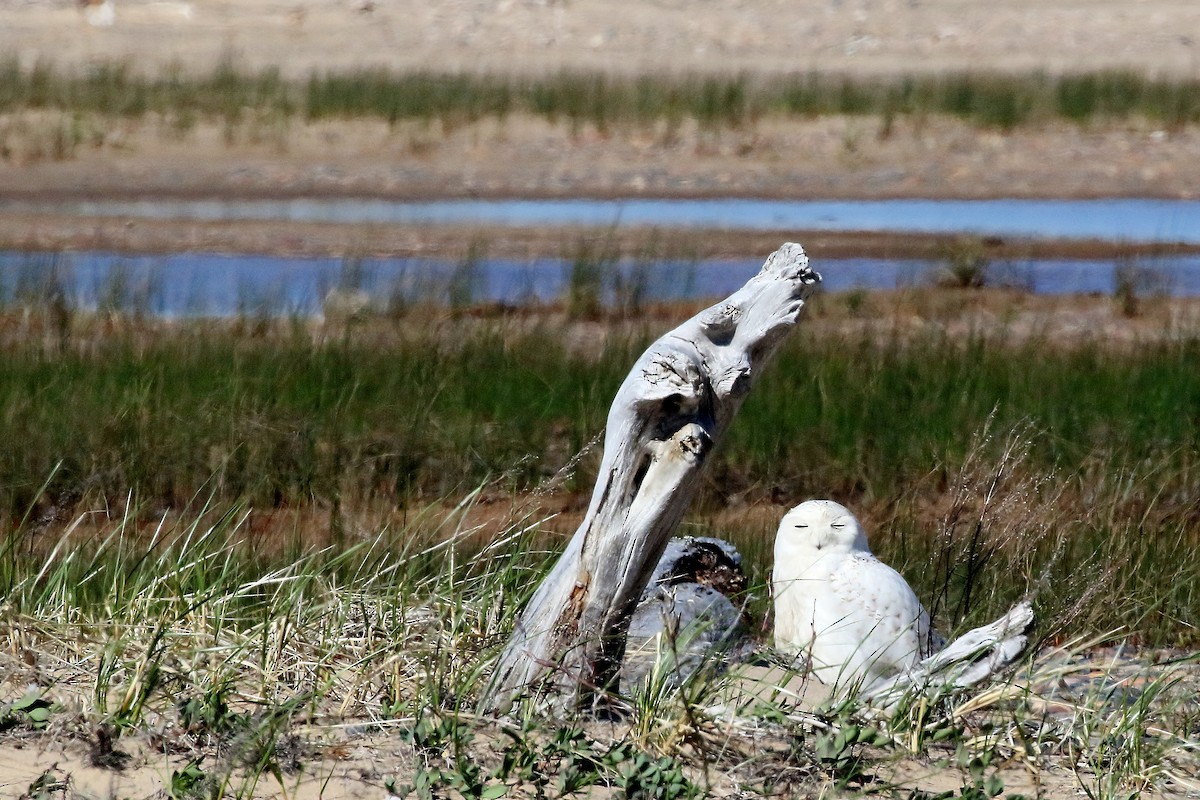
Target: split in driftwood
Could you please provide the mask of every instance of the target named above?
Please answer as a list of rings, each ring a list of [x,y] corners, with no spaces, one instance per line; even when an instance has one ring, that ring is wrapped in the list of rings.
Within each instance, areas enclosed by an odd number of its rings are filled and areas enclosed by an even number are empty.
[[[607,420],[604,453],[587,514],[554,568],[535,592],[498,661],[484,706],[501,712],[525,694],[561,709],[584,708],[592,703],[598,690],[613,686],[623,655],[629,618],[657,561],[695,493],[704,459],[725,431],[767,360],[801,314],[805,301],[820,281],[799,244],[787,243],[769,257],[759,273],[724,301],[706,309],[653,343],[636,363],[616,394]]]

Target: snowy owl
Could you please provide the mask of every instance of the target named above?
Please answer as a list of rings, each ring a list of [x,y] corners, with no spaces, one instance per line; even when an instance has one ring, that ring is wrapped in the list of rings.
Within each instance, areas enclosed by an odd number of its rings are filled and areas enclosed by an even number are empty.
[[[914,669],[932,650],[929,615],[903,577],[872,554],[860,523],[846,508],[830,500],[809,500],[792,509],[783,517],[775,540],[772,585],[775,612],[774,637],[777,649],[809,659],[813,674],[824,683],[848,687],[859,683],[864,689]]]

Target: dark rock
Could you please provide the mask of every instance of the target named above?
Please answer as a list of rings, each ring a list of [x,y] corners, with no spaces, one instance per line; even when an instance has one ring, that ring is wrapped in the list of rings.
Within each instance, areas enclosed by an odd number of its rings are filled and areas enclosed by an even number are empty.
[[[740,555],[732,545],[722,540],[705,537],[685,537],[671,540],[654,571],[631,620],[620,680],[621,690],[628,694],[656,674],[662,686],[678,686],[700,670],[723,671],[731,661],[740,660],[752,649],[741,608],[747,584]]]
[[[731,599],[739,599],[747,587],[747,580],[742,568],[742,557],[733,545],[723,540],[710,537],[689,537],[670,540],[643,593],[641,602],[645,602],[653,596],[655,589],[681,583],[695,583],[712,588]]]

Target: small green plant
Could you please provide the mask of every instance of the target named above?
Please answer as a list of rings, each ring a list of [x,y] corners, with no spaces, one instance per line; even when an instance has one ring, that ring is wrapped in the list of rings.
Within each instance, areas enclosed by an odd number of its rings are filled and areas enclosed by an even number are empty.
[[[485,247],[479,242],[472,242],[469,246],[467,252],[456,264],[451,274],[447,288],[447,298],[451,309],[461,312],[480,300],[483,294],[483,275],[481,265],[485,257]]]
[[[996,756],[995,747],[988,747],[979,752],[975,752],[960,740],[957,746],[954,760],[956,764],[965,774],[965,781],[959,796],[973,800],[988,800],[1001,794],[1004,788],[1004,780],[993,770],[989,770]]]
[[[1141,310],[1141,290],[1137,268],[1129,262],[1121,262],[1114,268],[1114,296],[1121,310],[1122,315],[1131,319],[1137,317]]]
[[[421,761],[413,777],[411,785],[397,786],[397,793],[401,795],[412,793],[422,800],[445,797],[451,793],[476,800],[493,800],[506,794],[507,787],[480,764],[471,749],[476,734],[454,715],[421,715],[411,726],[401,730],[401,739],[412,745]]]
[[[891,737],[876,728],[855,723],[847,716],[836,717],[836,723],[816,735],[813,744],[816,756],[823,768],[841,789],[863,779],[868,762],[864,753],[864,747],[881,747],[892,743]]]
[[[166,624],[161,624],[152,633],[148,648],[131,661],[124,660],[125,643],[115,638],[110,640],[100,659],[94,693],[98,709],[107,716],[107,721],[113,726],[114,738],[119,737],[121,731],[137,727],[142,721],[150,700],[160,686],[162,675],[162,660],[166,647],[165,637],[167,632]],[[122,683],[118,701],[115,706],[110,705],[110,693],[119,679]]]
[[[1144,300],[1150,295],[1165,295],[1169,288],[1169,281],[1159,272],[1133,258],[1123,256],[1116,261],[1113,274],[1114,280],[1113,296],[1125,318],[1134,318],[1142,313]]]
[[[563,794],[569,794],[586,788],[595,784],[601,777],[603,766],[590,741],[582,729],[572,726],[564,726],[554,731],[543,751],[543,759],[558,776],[557,787]]]
[[[597,319],[602,316],[605,296],[605,288],[618,273],[618,255],[611,243],[582,240],[575,247],[565,266],[567,291],[566,304],[568,316],[573,319]]]
[[[168,796],[173,800],[194,800],[212,794],[214,780],[201,766],[204,757],[200,756],[190,760],[182,769],[173,770],[168,789]]]
[[[244,732],[252,725],[253,720],[250,715],[233,711],[228,704],[228,697],[232,690],[230,683],[221,682],[202,694],[191,695],[179,701],[177,707],[180,724],[190,734],[198,736],[221,738]]]
[[[56,767],[52,767],[46,770],[33,781],[19,798],[19,800],[66,800],[69,796],[71,780],[69,775]]]
[[[512,791],[529,791],[538,798],[568,796],[601,785],[615,786],[630,800],[696,798],[702,792],[684,773],[681,762],[671,757],[651,757],[628,739],[604,746],[589,737],[580,726],[566,721],[546,730],[529,718],[519,727],[502,726],[499,731],[505,738],[498,763],[486,764],[479,754],[490,748],[479,748],[477,731],[452,716],[426,715],[403,730],[401,737],[415,747],[420,762],[409,784],[390,778],[385,781],[386,790],[400,796],[412,794],[424,800],[454,796],[491,800]]]
[[[0,706],[0,731],[16,728],[42,729],[46,727],[52,713],[54,706],[52,702],[46,698],[44,691],[38,688],[30,688],[19,700]]]
[[[631,745],[623,744],[612,747],[605,755],[603,762],[615,775],[615,783],[622,791],[624,797],[633,800],[672,800],[696,798],[703,794],[702,789],[687,778],[677,760],[667,756],[656,758],[635,750]]]
[[[984,242],[977,237],[963,237],[957,239],[944,249],[937,273],[937,283],[944,287],[971,289],[983,288],[988,285],[990,262]]]
[[[843,297],[843,301],[850,316],[857,317],[862,315],[866,307],[868,296],[867,291],[861,287],[857,287],[846,292]]]
[[[619,314],[629,317],[635,317],[642,313],[648,295],[651,273],[654,268],[650,262],[644,259],[639,259],[625,266],[615,265],[612,271],[612,289],[614,310]]]

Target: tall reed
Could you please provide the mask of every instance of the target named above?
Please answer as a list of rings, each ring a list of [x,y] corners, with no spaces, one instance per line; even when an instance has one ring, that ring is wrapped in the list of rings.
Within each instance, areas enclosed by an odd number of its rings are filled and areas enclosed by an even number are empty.
[[[11,445],[0,452],[0,508],[10,527],[27,516],[32,526],[55,531],[83,509],[113,509],[132,497],[161,508],[183,509],[200,493],[223,508],[242,503],[261,509],[309,509],[329,516],[329,537],[344,536],[346,514],[412,507],[495,479],[506,494],[527,495],[570,462],[574,472],[565,489],[585,492],[596,462],[570,458],[602,431],[609,403],[628,368],[662,324],[566,322],[552,316],[481,319],[426,310],[364,318],[324,333],[301,320],[264,318],[220,323],[68,318],[66,331],[47,339],[38,315],[10,317],[0,363],[0,430]],[[1064,575],[1084,567],[1096,550],[1108,566],[1123,558],[1118,585],[1140,601],[1096,616],[1167,637],[1188,634],[1169,620],[1195,618],[1197,600],[1186,581],[1161,580],[1194,563],[1168,553],[1195,539],[1200,420],[1179,410],[1200,407],[1200,341],[1187,335],[1124,349],[1100,344],[1058,348],[1044,341],[1008,342],[1001,336],[887,338],[815,333],[790,340],[752,393],[711,466],[692,519],[702,527],[742,504],[785,504],[816,496],[831,496],[859,509],[880,528],[880,549],[904,564],[930,558],[950,490],[965,472],[1003,462],[1003,437],[979,439],[980,430],[1036,430],[1020,461],[1031,503],[1049,492],[1067,539],[1041,535],[1029,545],[1043,555],[1057,548]],[[973,619],[976,568],[960,577],[921,571],[954,619]],[[761,542],[774,531],[759,514],[725,532],[746,544],[757,564],[767,561]],[[1003,513],[1001,529],[1026,518]]]
[[[983,127],[1010,129],[1031,122],[1060,118],[1082,123],[1143,117],[1172,128],[1200,122],[1200,80],[1152,77],[1125,70],[1060,75],[968,72],[861,78],[818,72],[773,76],[702,74],[629,77],[609,74],[567,71],[532,77],[426,72],[395,73],[380,69],[315,73],[305,81],[287,81],[275,70],[246,71],[227,59],[207,74],[188,74],[177,68],[151,78],[124,64],[104,64],[79,74],[64,72],[44,62],[24,69],[15,57],[0,63],[0,113],[41,108],[127,117],[156,113],[179,122],[183,130],[199,115],[235,122],[245,113],[309,119],[366,118],[439,122],[447,129],[484,118],[502,119],[519,112],[604,131],[614,127],[665,123],[669,130],[688,117],[705,129],[741,128],[768,114],[791,116],[868,115],[893,120],[899,116],[950,115]]]

